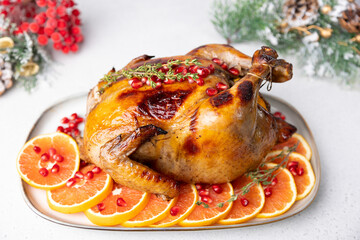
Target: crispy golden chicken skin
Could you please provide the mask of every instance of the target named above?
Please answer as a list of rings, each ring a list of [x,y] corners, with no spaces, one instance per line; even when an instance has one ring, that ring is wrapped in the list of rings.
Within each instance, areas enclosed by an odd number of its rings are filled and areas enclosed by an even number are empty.
[[[84,147],[86,158],[102,168],[118,183],[140,190],[158,194],[171,198],[178,194],[178,181],[193,183],[222,183],[231,181],[259,165],[264,157],[276,143],[284,141],[296,131],[295,127],[269,113],[269,105],[258,95],[263,78],[273,82],[284,82],[292,78],[292,65],[278,58],[277,53],[269,47],[263,47],[255,52],[252,58],[227,45],[212,44],[199,47],[185,55],[166,58],[151,59],[146,55],[134,59],[125,68],[135,68],[146,63],[165,63],[170,59],[198,59],[203,66],[216,65],[214,73],[206,77],[204,86],[186,81],[162,86],[160,89],[154,89],[149,86],[133,89],[125,78],[120,79],[105,90],[102,94],[98,94],[98,90],[105,83],[101,82],[88,94],[87,115],[84,134]],[[235,67],[240,71],[241,79],[234,79],[236,77],[212,62],[212,58],[218,58],[230,67]],[[206,95],[206,89],[215,86],[219,81],[231,87],[213,96]]]

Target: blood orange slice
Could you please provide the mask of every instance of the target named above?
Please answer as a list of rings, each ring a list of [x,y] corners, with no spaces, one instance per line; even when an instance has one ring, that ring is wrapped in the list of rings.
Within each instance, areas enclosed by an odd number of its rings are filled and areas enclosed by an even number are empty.
[[[166,217],[162,220],[152,225],[149,226],[154,227],[167,227],[172,226],[176,224],[186,218],[193,210],[196,206],[196,202],[198,201],[198,193],[194,184],[181,184],[180,187],[180,191],[176,205],[171,208]]]
[[[177,197],[172,199],[168,201],[162,199],[162,198],[158,197],[154,194],[151,194],[149,201],[145,208],[137,215],[133,218],[121,224],[122,225],[126,227],[133,227],[148,226],[165,218],[169,212],[172,207],[173,207],[177,200]]]
[[[312,151],[308,143],[304,138],[303,136],[297,133],[295,133],[291,138],[286,141],[286,142],[275,145],[272,150],[281,150],[285,148],[286,147],[292,147],[299,142],[299,143],[295,151],[296,152],[302,155],[306,158],[310,160],[312,155]]]
[[[67,185],[58,189],[52,190],[47,191],[47,198],[50,208],[56,211],[64,213],[72,213],[81,212],[86,210],[94,206],[100,202],[112,191],[113,181],[109,175],[102,171],[99,172],[99,168],[92,164],[84,167],[80,169],[80,171],[76,173],[74,178],[69,179],[66,184]]]
[[[34,187],[47,190],[51,189],[55,189],[65,185],[68,179],[74,176],[79,167],[79,149],[74,139],[65,134],[56,132],[51,134],[41,135],[31,139],[23,146],[18,155],[17,160],[17,169],[22,179],[30,185]]]
[[[290,153],[288,160],[287,169],[291,172],[294,178],[296,186],[297,191],[297,195],[296,200],[301,200],[309,194],[313,188],[315,184],[315,175],[312,168],[311,163],[303,155],[296,153]],[[284,157],[276,157],[280,155],[281,151],[275,151],[268,154],[266,158],[267,160],[271,160],[275,163],[281,163]]]
[[[115,183],[113,186],[112,192],[100,203],[84,212],[88,219],[95,224],[105,226],[110,226],[117,225],[126,221],[136,216],[147,204],[149,200],[151,194],[132,189],[122,185]]]
[[[265,203],[260,213],[255,217],[264,218],[268,218],[277,216],[282,214],[289,210],[294,203],[297,195],[295,182],[293,177],[291,173],[285,168],[280,168],[274,172],[275,178],[273,182],[270,186],[265,187],[264,191],[265,197]],[[264,166],[264,170],[274,168],[277,164],[269,163]]]
[[[223,224],[227,225],[240,223],[245,222],[253,218],[261,211],[263,207],[265,202],[265,198],[263,190],[261,185],[257,184],[253,185],[250,189],[248,193],[242,195],[243,188],[252,181],[250,178],[244,175],[233,181],[232,184],[234,189],[234,193],[239,197],[233,202],[233,205],[228,215],[223,219],[218,222],[219,224]]]
[[[215,223],[226,216],[230,212],[233,202],[226,202],[234,195],[233,186],[229,183],[225,183],[227,184],[213,185],[214,186],[220,187],[221,191],[214,192],[213,187],[209,187],[204,189],[199,189],[200,200],[203,202],[207,201],[208,207],[206,208],[202,205],[196,205],[195,209],[191,212],[189,216],[182,221],[178,223],[181,226],[188,227],[192,227],[210,225]],[[221,203],[224,203],[222,207],[216,206]]]

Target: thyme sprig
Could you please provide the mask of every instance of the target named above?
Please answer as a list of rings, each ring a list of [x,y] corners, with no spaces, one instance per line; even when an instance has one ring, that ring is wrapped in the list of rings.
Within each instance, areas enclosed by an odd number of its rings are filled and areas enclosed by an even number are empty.
[[[266,186],[270,185],[278,173],[275,172],[282,167],[286,166],[289,159],[290,154],[295,151],[299,143],[298,141],[293,147],[283,149],[279,154],[273,157],[270,161],[271,162],[276,159],[284,157],[281,162],[272,168],[268,169],[262,169],[266,163],[260,164],[258,168],[254,171],[249,172],[246,174],[252,181],[243,187],[240,194],[236,194],[232,195],[229,199],[224,202],[220,202],[215,206],[221,208],[226,204],[224,203],[229,203],[237,200],[239,197],[244,195],[250,191],[251,187],[257,184],[262,184],[260,185]],[[205,208],[209,208],[208,204],[201,201],[197,201],[196,204],[200,206],[201,204]]]
[[[198,73],[185,72],[176,73],[174,67],[181,65],[189,66],[194,65],[199,66],[202,64],[196,59],[190,59],[180,60],[170,59],[164,64],[160,63],[152,64],[145,64],[138,67],[134,69],[124,69],[114,72],[107,73],[101,80],[107,83],[98,91],[101,93],[108,87],[113,83],[117,81],[119,78],[124,77],[130,79],[135,77],[140,79],[144,77],[148,78],[150,82],[150,86],[155,89],[156,83],[150,77],[156,76],[158,79],[163,80],[168,79],[178,81],[182,79],[190,77],[195,80],[199,78]]]

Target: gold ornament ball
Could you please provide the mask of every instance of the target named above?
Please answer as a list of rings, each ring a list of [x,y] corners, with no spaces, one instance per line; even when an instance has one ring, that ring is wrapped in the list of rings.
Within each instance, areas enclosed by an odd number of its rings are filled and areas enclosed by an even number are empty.
[[[330,29],[324,29],[320,31],[320,33],[321,37],[326,38],[327,38],[331,37],[332,33],[332,30]]]
[[[324,14],[328,14],[332,9],[330,5],[325,5],[321,8],[321,12]]]

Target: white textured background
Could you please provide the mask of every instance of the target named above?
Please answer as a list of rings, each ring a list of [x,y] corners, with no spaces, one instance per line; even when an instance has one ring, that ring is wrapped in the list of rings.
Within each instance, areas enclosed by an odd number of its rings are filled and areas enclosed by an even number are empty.
[[[19,185],[19,178],[15,166],[15,159],[32,125],[43,110],[57,101],[73,94],[86,91],[92,87],[102,75],[108,71],[112,66],[121,67],[134,57],[145,53],[158,56],[168,56],[186,53],[193,48],[206,43],[225,43],[210,22],[211,1],[198,0],[166,1],[133,0],[111,1],[79,0],[79,7],[82,13],[83,29],[85,40],[78,53],[69,55],[55,54],[56,71],[51,81],[43,82],[34,93],[28,94],[20,88],[13,89],[0,98],[0,185],[0,239],[161,239],[204,239],[208,240],[233,239],[360,239],[360,188],[358,183],[360,168],[360,91],[352,91],[324,81],[308,81],[295,66],[295,75],[293,80],[285,84],[273,85],[272,93],[284,99],[296,107],[307,121],[314,134],[320,153],[322,168],[321,186],[317,197],[310,207],[300,214],[283,221],[262,226],[238,229],[201,232],[150,232],[134,233],[84,230],[61,226],[40,218],[27,207],[22,198]],[[234,45],[244,53],[251,54],[261,43]]]

